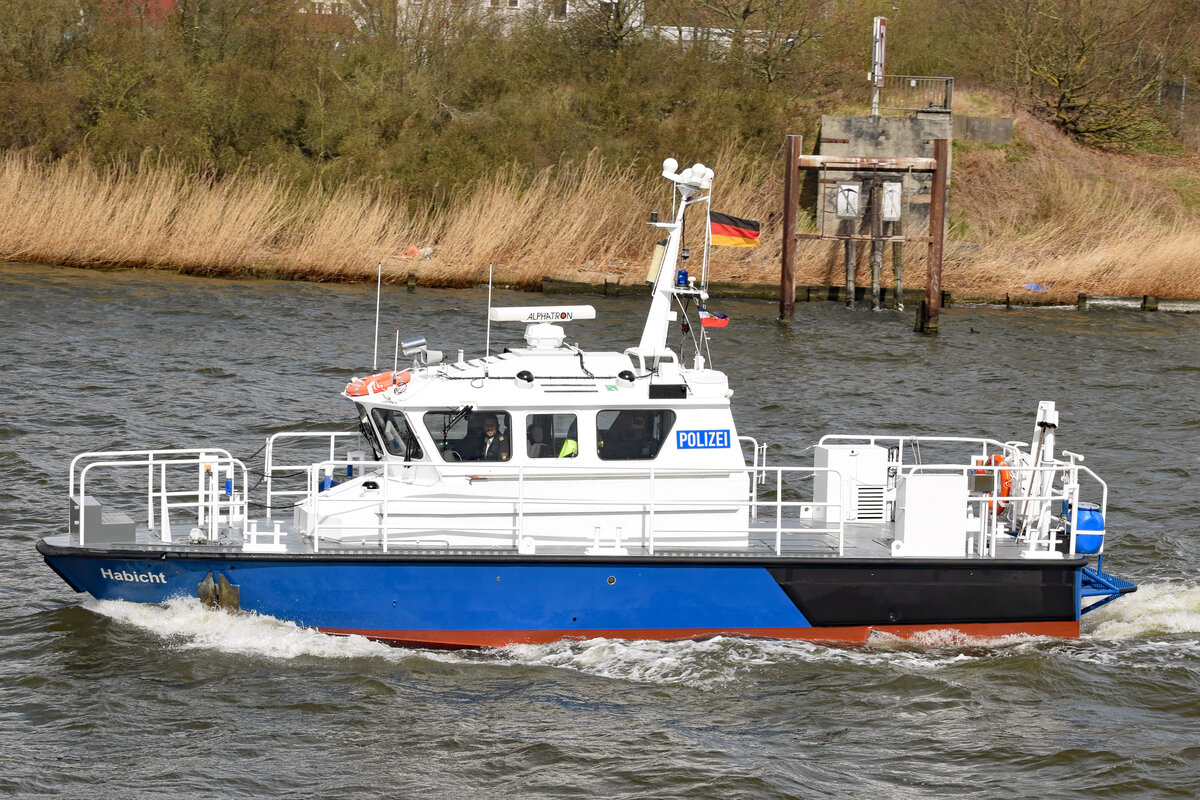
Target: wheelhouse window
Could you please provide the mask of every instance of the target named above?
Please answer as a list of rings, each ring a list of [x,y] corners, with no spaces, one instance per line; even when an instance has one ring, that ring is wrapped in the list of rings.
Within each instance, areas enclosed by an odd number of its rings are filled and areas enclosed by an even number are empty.
[[[657,456],[675,421],[675,413],[670,410],[625,409],[621,410],[602,410],[597,415],[597,451],[601,460],[609,461],[626,460],[650,460]]]
[[[536,459],[549,458],[572,458],[578,456],[578,426],[576,414],[537,414],[528,416],[526,428],[527,452],[528,457]]]
[[[472,409],[452,410],[428,411],[423,418],[424,423],[436,444],[443,461],[508,461],[511,457],[511,415],[505,411]]]
[[[416,436],[402,413],[393,409],[375,408],[371,413],[375,426],[379,433],[385,448],[390,455],[402,457],[407,461],[422,459],[423,453]]]

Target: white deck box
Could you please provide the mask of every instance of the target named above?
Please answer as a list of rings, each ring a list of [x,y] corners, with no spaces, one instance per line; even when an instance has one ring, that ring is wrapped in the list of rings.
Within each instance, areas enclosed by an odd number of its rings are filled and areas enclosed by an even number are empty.
[[[964,557],[966,553],[967,523],[967,477],[963,474],[916,473],[902,476],[898,480],[895,537],[892,547],[893,555],[905,557]]]
[[[814,450],[814,467],[837,470],[837,474],[823,471],[816,472],[814,479],[814,501],[818,503],[832,503],[838,506],[818,506],[813,510],[816,520],[832,524],[845,521],[885,521],[885,494],[888,464],[888,451],[885,447],[869,444],[833,444],[816,446]]]

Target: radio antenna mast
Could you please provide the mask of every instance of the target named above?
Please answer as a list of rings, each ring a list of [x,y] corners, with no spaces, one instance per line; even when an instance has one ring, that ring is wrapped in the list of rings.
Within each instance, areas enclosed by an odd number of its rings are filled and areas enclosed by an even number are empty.
[[[491,318],[492,296],[493,274],[493,264],[489,262],[488,298],[487,306],[488,310],[486,330],[485,349],[485,358],[490,355],[490,338]]]
[[[376,313],[375,326],[374,350],[372,373],[376,372],[377,368],[379,332],[380,312],[381,285],[382,279],[382,260],[378,264],[377,291]]]

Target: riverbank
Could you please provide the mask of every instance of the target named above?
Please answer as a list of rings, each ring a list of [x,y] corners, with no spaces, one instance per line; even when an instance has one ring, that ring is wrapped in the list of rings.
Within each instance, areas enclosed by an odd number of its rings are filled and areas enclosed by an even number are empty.
[[[491,265],[496,283],[537,290],[544,278],[589,284],[640,283],[654,233],[639,223],[652,210],[668,213],[672,199],[657,178],[595,158],[546,170],[529,179],[514,169],[477,181],[435,205],[420,205],[373,183],[299,186],[268,173],[239,173],[219,180],[158,163],[102,169],[76,159],[47,163],[9,152],[0,161],[0,259],[90,267],[149,267],[203,275],[337,281],[373,280],[381,262],[387,282],[404,283],[412,273],[422,286],[458,287],[485,282]],[[1133,297],[1200,298],[1200,184],[1196,160],[1119,156],[1082,148],[1029,118],[1017,118],[1013,142],[1001,147],[956,142],[949,232],[943,287],[957,297],[995,301],[1075,303],[1078,294]],[[711,261],[713,282],[774,285],[779,271],[781,174],[776,158],[756,158],[726,146],[712,161],[718,177],[713,205],[719,210],[763,221],[761,248],[716,248]],[[797,284],[835,286],[845,282],[839,246],[817,241],[798,248]],[[909,245],[906,252],[905,289],[924,286],[925,246]],[[858,284],[870,281],[862,251]],[[884,287],[891,287],[890,256],[886,260]]]

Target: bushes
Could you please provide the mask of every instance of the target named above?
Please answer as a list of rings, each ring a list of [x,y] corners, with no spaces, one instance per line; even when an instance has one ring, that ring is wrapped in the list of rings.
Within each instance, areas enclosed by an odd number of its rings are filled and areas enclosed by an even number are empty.
[[[31,149],[42,156],[83,155],[104,166],[150,153],[220,175],[255,166],[271,166],[291,178],[382,178],[403,194],[445,198],[449,192],[510,163],[521,164],[529,173],[597,151],[622,163],[641,158],[650,166],[668,154],[697,160],[729,137],[774,148],[796,105],[785,85],[767,85],[705,43],[689,46],[647,35],[621,37],[619,48],[587,34],[580,21],[564,23],[531,14],[513,17],[475,6],[427,0],[390,28],[374,13],[375,25],[359,30],[342,18],[295,13],[282,0],[182,0],[179,14],[156,28],[96,12],[80,30],[57,34],[60,47],[48,51],[46,36],[13,45],[0,65],[0,148]],[[29,4],[16,12],[28,16],[20,30],[31,29],[52,7]]]

